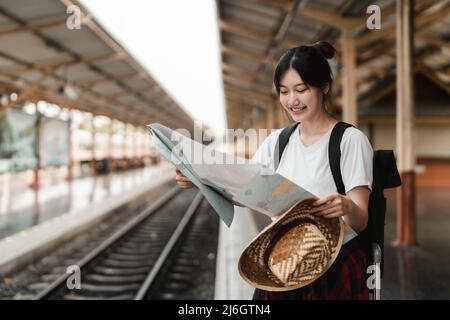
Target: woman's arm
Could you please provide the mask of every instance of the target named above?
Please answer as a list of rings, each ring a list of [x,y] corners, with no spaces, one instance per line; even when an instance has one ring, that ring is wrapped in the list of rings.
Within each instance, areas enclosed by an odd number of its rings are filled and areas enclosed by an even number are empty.
[[[370,191],[367,186],[358,186],[349,191],[345,197],[336,192],[316,201],[313,205],[311,213],[329,218],[331,218],[343,216],[344,221],[354,230],[359,233],[366,228],[368,220],[368,206]]]

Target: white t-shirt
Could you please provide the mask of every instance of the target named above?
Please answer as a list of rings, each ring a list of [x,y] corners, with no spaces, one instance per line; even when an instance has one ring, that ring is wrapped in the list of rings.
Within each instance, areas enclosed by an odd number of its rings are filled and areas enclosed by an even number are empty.
[[[302,143],[297,126],[296,131],[291,134],[289,141],[284,151],[276,172],[317,196],[321,198],[333,192],[338,192],[330,169],[328,155],[328,147],[332,129],[325,133],[321,138],[311,145],[307,147]],[[345,129],[340,145],[341,155],[340,165],[342,178],[345,188],[346,193],[354,188],[358,186],[366,186],[371,190],[372,186],[373,176],[372,166],[373,150],[366,136],[359,130],[353,127]],[[264,141],[252,158],[254,160],[274,170],[274,152],[277,141],[282,129],[278,129],[270,134]],[[351,227],[345,224],[344,238],[343,243],[346,243],[355,237],[357,234]]]
[[[302,142],[297,128],[295,132],[293,132],[285,149],[276,172],[282,175],[293,182],[319,197],[323,197],[337,190],[331,171],[328,158],[328,147],[332,128],[318,140],[307,148]],[[370,190],[372,186],[372,166],[373,150],[366,136],[359,130],[353,127],[346,129],[343,135],[340,147],[341,151],[341,159],[340,163],[342,179],[344,184],[346,193],[354,188],[358,186],[367,186]],[[278,129],[270,134],[264,141],[252,158],[254,160],[268,166],[274,170],[274,152],[277,141],[282,129]]]

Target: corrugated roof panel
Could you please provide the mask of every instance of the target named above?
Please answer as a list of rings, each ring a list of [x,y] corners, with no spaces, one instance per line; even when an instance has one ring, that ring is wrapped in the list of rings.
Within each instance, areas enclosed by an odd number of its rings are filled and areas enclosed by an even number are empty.
[[[41,72],[36,71],[33,71],[29,72],[25,72],[18,75],[19,77],[24,79],[28,81],[35,81],[41,77],[42,77],[43,73]]]
[[[135,71],[129,64],[122,60],[102,60],[104,61],[99,61],[93,62],[93,65],[105,71],[107,74],[115,76],[126,75],[133,73]]]
[[[2,70],[7,69],[15,69],[22,66],[9,59],[6,59],[0,56],[0,67]]]
[[[0,45],[1,51],[25,61],[32,63],[32,62],[47,59],[60,59],[60,52],[57,51],[45,45],[43,41],[37,37],[29,33],[15,33],[17,34],[6,35],[0,37]],[[31,47],[34,50],[30,50]]]
[[[149,91],[147,91],[141,92],[142,96],[150,100],[157,100],[163,97],[164,97],[164,92],[161,90],[154,90],[156,91],[151,90]]]
[[[221,6],[221,12],[223,13],[227,10],[233,10],[240,15],[244,11],[251,15],[258,16],[264,19],[268,19],[279,18],[282,13],[283,12],[279,9],[269,5],[250,0],[245,1],[237,0],[226,0],[220,2]]]
[[[117,100],[121,102],[121,103],[128,104],[133,104],[138,105],[136,104],[142,103],[142,101],[134,96],[129,94],[125,94],[127,93],[125,91],[124,95],[117,97]]]
[[[105,82],[107,83],[103,83],[95,85],[92,88],[92,90],[99,93],[103,95],[107,94],[111,94],[119,92],[123,90],[123,88],[118,85],[114,82]]]
[[[298,39],[302,42],[309,42],[316,37],[320,30],[323,28],[324,24],[315,22],[311,19],[305,17],[298,16],[294,20],[287,33],[287,37],[290,38]]]
[[[57,57],[53,56],[51,57],[47,57],[43,59],[34,59],[32,64],[36,67],[42,67],[49,66],[49,67],[53,66],[57,64],[63,64],[74,60],[73,56],[63,51],[58,51],[56,50],[58,53]]]
[[[273,55],[273,59],[276,63],[274,64],[277,64],[282,55],[283,54],[290,48],[278,47],[280,48],[273,49],[272,53]],[[298,43],[299,46],[302,43]]]
[[[41,31],[42,33],[61,44],[64,47],[77,54],[82,56],[86,56],[91,55],[95,53],[111,53],[113,52],[109,46],[102,41],[88,26],[83,25],[80,29],[68,30],[65,25],[57,27],[48,28]]]
[[[235,34],[223,33],[222,35],[223,43],[227,45],[250,53],[258,54],[262,54],[267,50],[268,43],[260,41],[253,40],[246,37]]]
[[[437,71],[436,76],[439,78],[444,82],[446,82],[449,86],[450,84],[450,75],[447,74],[442,72],[438,72]],[[448,106],[450,106],[450,102],[449,100]]]
[[[162,108],[158,106],[155,104],[149,104],[135,103],[137,110],[142,110],[140,111],[145,112],[152,113],[157,115],[161,113],[162,113]]]
[[[126,85],[138,91],[141,90],[150,88],[153,86],[149,83],[150,82],[143,79],[138,78],[134,78],[132,79],[122,80]]]
[[[273,82],[273,80],[274,68],[266,68],[262,73],[263,75],[269,79],[270,79],[271,82]]]
[[[423,61],[428,65],[433,68],[438,68],[443,65],[448,64],[450,61],[450,50],[446,53],[448,54],[443,54],[443,50],[430,55],[426,57],[425,57]]]
[[[89,81],[97,79],[101,76],[96,72],[92,70],[85,64],[79,63],[81,64],[76,64],[69,67],[63,67],[58,73],[69,79],[69,80],[77,82],[78,81]]]
[[[449,38],[450,22],[450,14],[446,16],[441,20],[429,25],[425,30],[430,34],[433,34],[434,36],[439,35]]]
[[[0,28],[3,29],[9,29],[17,26],[17,23],[16,23],[12,21],[8,18],[4,17],[5,16],[0,15]]]
[[[349,0],[315,0],[313,1],[308,1],[307,4],[310,7],[321,10],[328,11],[335,11],[339,8],[346,2]]]
[[[241,25],[249,27],[256,31],[271,33],[276,28],[279,23],[279,21],[283,16],[278,10],[274,10],[270,8],[256,5],[252,5],[244,1],[232,3],[223,5],[221,11],[221,17],[225,20],[233,21]],[[260,9],[264,7],[264,11]]]
[[[381,7],[383,7],[387,5],[389,1],[369,0],[358,0],[356,1],[351,1],[351,5],[350,6],[346,6],[346,11],[344,15],[343,13],[344,16],[355,17],[359,17],[365,15],[366,15],[367,7],[370,5],[378,5]],[[341,1],[340,0],[340,5],[335,5],[332,0],[328,0],[324,2],[328,2],[329,6],[330,6],[328,10],[336,10],[342,6],[346,1]]]
[[[416,51],[419,51],[424,48],[428,46],[428,45],[429,44],[420,38],[416,38],[414,42]]]
[[[225,63],[229,64],[234,65],[239,68],[239,67],[244,69],[245,70],[249,69],[250,70],[255,70],[258,68],[259,64],[253,61],[239,58],[233,55],[226,54],[221,56],[224,58],[222,58]]]
[[[0,4],[1,6],[22,20],[26,20],[27,23],[32,22],[36,20],[41,20],[45,18],[58,16],[62,18],[65,18],[66,7],[60,1],[48,0],[31,1],[29,0],[2,0]]]
[[[60,80],[54,79],[56,78],[50,77],[52,78],[48,78],[41,84],[45,87],[50,88],[57,88],[61,86],[64,82]]]

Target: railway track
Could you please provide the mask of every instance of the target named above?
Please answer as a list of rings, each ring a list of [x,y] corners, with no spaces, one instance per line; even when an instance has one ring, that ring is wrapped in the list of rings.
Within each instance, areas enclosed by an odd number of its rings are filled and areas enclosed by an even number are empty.
[[[210,209],[200,193],[195,190],[180,191],[177,187],[145,209],[126,225],[79,261],[70,267],[72,271],[78,272],[80,288],[72,286],[72,281],[76,275],[70,272],[63,274],[49,286],[33,298],[36,299],[150,299],[154,298],[163,299],[175,298],[173,289],[189,286],[188,282],[189,274],[199,268],[194,265],[200,261],[191,258],[196,255],[194,244],[204,240],[205,236],[211,236],[211,232],[204,229],[204,211]],[[162,285],[169,285],[169,290]]]

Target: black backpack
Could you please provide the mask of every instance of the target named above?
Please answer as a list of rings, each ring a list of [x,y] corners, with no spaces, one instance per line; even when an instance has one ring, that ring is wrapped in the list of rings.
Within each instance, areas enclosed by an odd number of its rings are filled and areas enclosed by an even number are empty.
[[[381,276],[384,272],[384,256],[383,252],[384,244],[384,231],[386,207],[386,199],[384,195],[384,189],[398,187],[402,184],[397,168],[393,150],[375,150],[373,157],[373,176],[372,191],[369,198],[368,217],[368,223],[366,229],[359,234],[361,241],[364,246],[367,257],[368,265],[372,265],[374,262],[373,244],[377,244],[381,250],[381,260],[380,264]],[[353,125],[343,122],[338,122],[333,129],[331,133],[328,152],[329,157],[330,167],[337,189],[340,194],[345,195],[345,188],[342,179],[340,168],[340,156],[341,158],[340,146],[343,134],[345,130]],[[283,129],[276,144],[275,155],[275,169],[277,168],[282,156],[283,152],[287,145],[292,132],[297,128],[298,123],[294,123]]]

